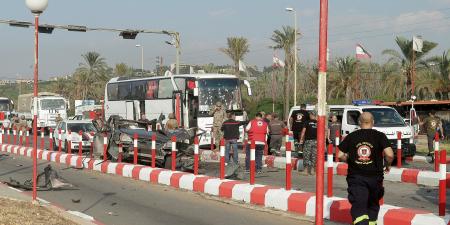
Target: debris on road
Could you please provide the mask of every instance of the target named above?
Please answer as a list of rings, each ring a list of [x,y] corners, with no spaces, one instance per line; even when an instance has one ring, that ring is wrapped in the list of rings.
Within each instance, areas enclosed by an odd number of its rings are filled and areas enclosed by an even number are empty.
[[[73,203],[80,203],[81,201],[81,199],[71,199]]]
[[[58,225],[62,224],[67,225],[77,225],[73,222],[64,218],[42,206],[34,205],[29,202],[0,198],[0,224],[23,225]]]
[[[74,186],[73,185],[63,181],[63,180],[58,174],[55,170],[52,169],[51,165],[47,165],[44,169],[44,171],[37,176],[37,189],[40,190],[49,190],[67,188],[71,188]],[[12,187],[21,189],[26,190],[31,190],[32,188],[32,181],[31,179],[27,180],[22,183],[10,177],[10,181],[8,182],[3,182],[6,184]]]

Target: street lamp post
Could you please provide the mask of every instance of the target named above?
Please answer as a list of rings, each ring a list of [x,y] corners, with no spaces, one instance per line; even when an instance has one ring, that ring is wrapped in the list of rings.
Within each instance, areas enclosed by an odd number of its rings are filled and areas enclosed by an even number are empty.
[[[144,76],[143,73],[144,75],[144,46],[139,44],[136,45],[137,48],[141,48],[141,75]]]
[[[298,105],[297,104],[297,17],[296,10],[293,8],[286,8],[286,11],[295,13],[294,14],[294,106]]]
[[[32,182],[33,186],[32,193],[32,200],[36,202],[37,196],[37,108],[38,86],[38,42],[39,15],[47,8],[48,4],[48,0],[26,0],[26,4],[27,6],[35,16],[35,47],[34,56],[35,60],[34,67],[34,87],[33,110],[33,149],[32,153],[33,161],[33,173]]]
[[[162,31],[162,33],[169,35],[173,38],[173,41],[166,41],[166,43],[175,47],[176,49],[176,74],[179,74],[180,65],[180,36],[179,32],[176,32]]]

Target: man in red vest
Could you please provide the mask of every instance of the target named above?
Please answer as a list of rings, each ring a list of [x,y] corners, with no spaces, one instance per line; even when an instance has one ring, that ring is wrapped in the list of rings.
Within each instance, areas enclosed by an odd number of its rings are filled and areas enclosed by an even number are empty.
[[[249,143],[255,142],[255,153],[256,169],[257,173],[262,173],[262,159],[263,153],[267,138],[268,130],[268,124],[262,119],[262,115],[259,111],[253,120],[250,121],[245,130],[248,132],[248,137]],[[247,173],[250,168],[250,152],[251,144],[248,144],[246,151],[246,162],[245,160],[246,168]]]

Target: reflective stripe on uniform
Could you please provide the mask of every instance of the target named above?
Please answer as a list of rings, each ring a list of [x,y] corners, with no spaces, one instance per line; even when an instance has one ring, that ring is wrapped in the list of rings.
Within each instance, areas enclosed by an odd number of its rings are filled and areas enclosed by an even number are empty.
[[[369,225],[377,225],[377,221],[369,221]]]
[[[359,223],[360,222],[361,222],[365,220],[369,220],[369,216],[367,215],[363,215],[358,217],[354,220],[353,224],[355,224],[355,225]]]

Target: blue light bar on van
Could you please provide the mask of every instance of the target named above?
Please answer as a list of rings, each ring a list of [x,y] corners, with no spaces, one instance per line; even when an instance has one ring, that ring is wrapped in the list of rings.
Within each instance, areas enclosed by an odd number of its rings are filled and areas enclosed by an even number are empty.
[[[370,100],[353,100],[352,103],[354,105],[368,105],[372,104],[372,101]]]

